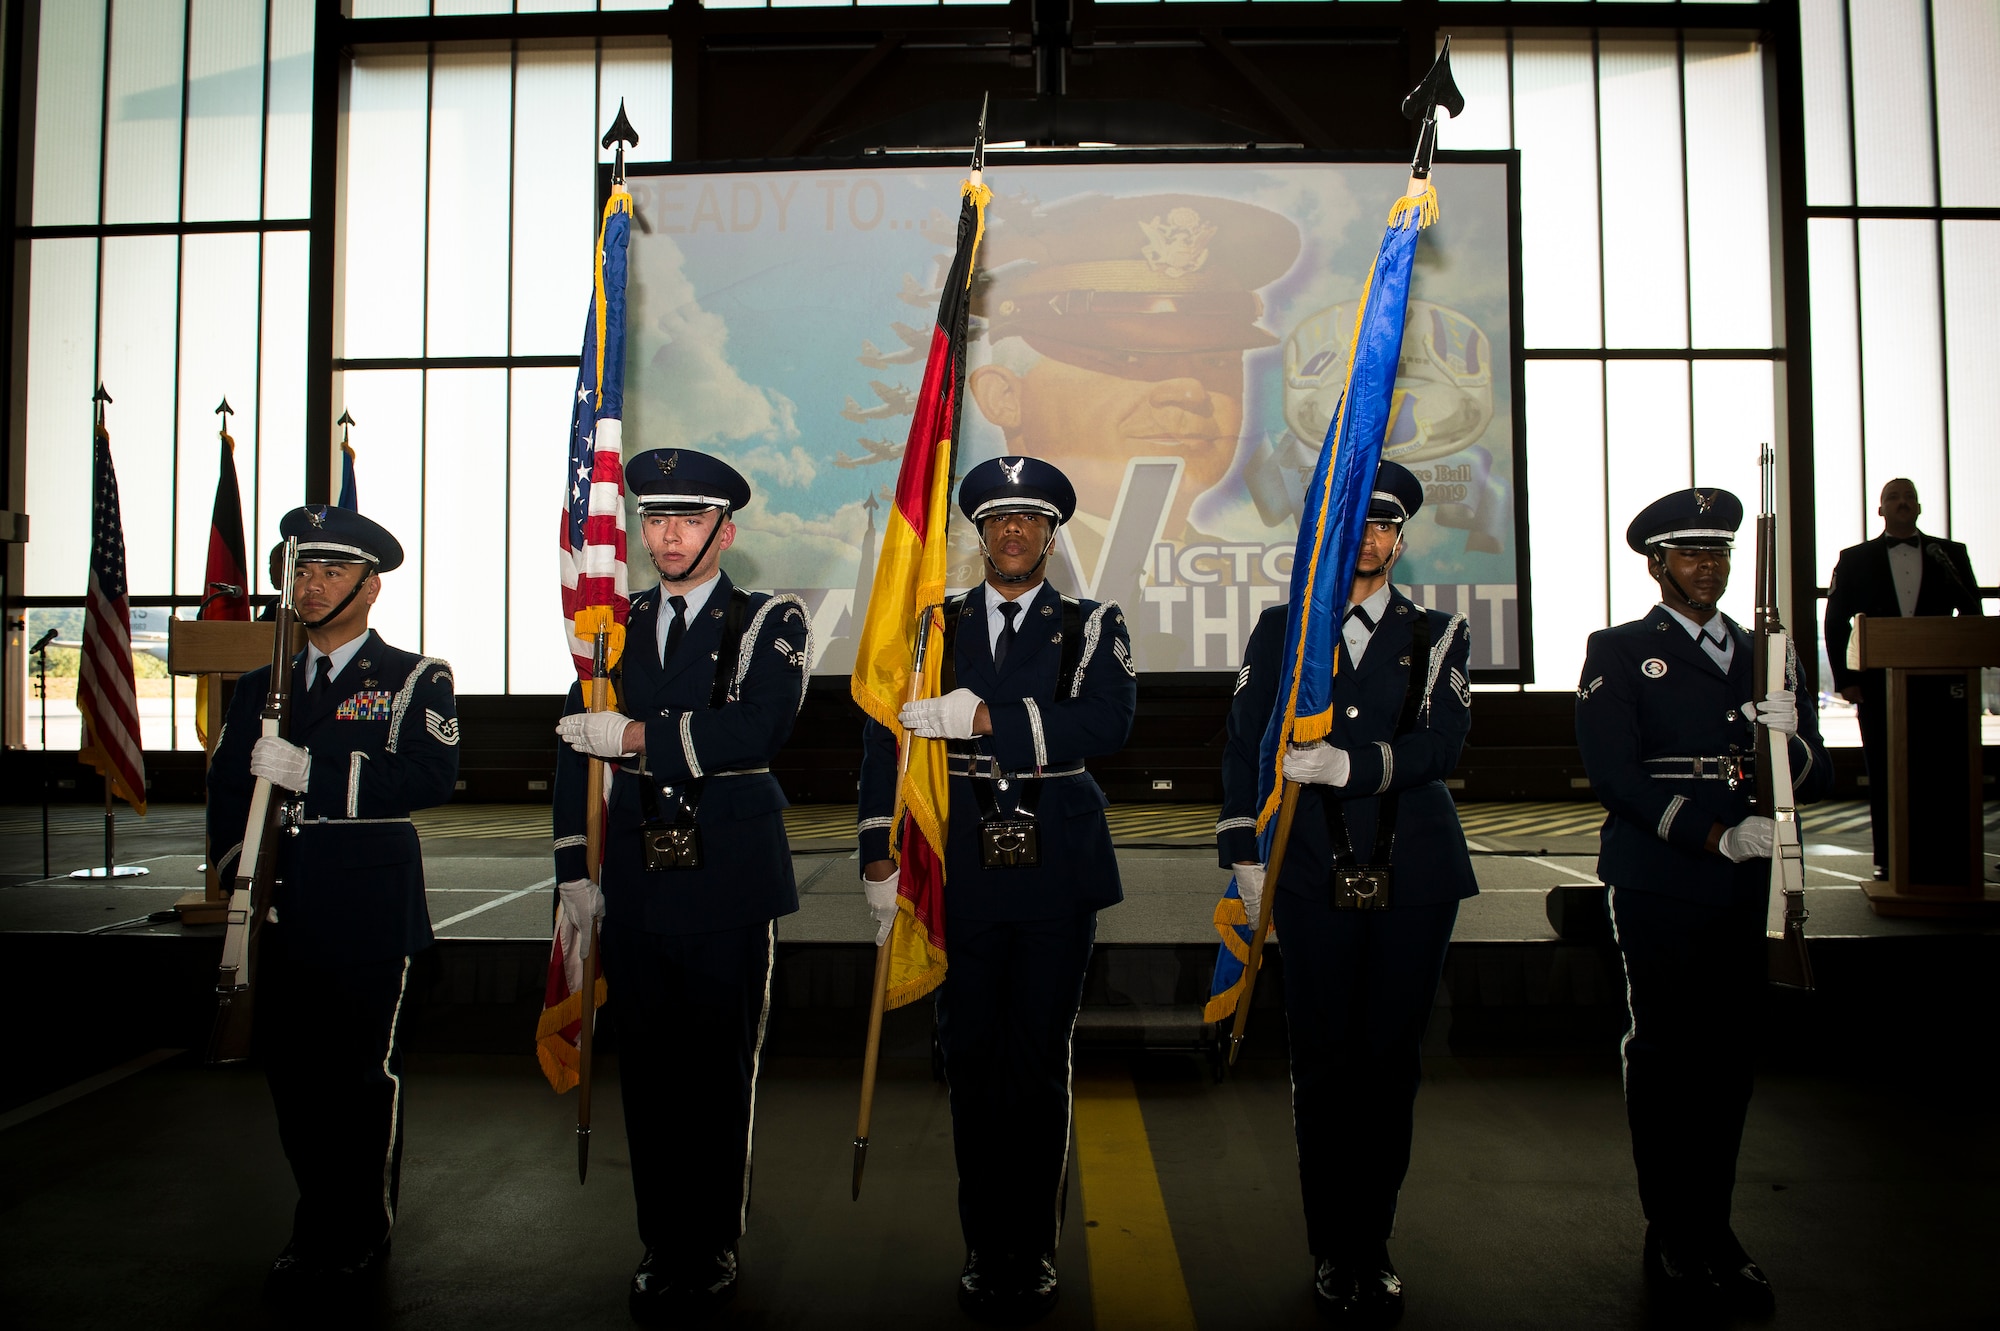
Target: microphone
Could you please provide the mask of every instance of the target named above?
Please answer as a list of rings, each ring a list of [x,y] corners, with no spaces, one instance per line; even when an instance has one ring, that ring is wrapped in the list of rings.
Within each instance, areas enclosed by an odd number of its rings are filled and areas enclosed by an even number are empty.
[[[1947,555],[1943,545],[1938,542],[1931,542],[1925,546],[1925,553],[1927,557],[1938,564],[1947,574],[1959,592],[1976,606],[1979,600],[1967,587],[1956,568]]]
[[[207,583],[210,593],[201,603],[196,616],[198,620],[204,615],[207,608],[215,599],[233,599],[242,597],[243,589],[237,585],[219,581]]]
[[[28,655],[43,651],[58,637],[58,630],[49,628],[28,650]]]

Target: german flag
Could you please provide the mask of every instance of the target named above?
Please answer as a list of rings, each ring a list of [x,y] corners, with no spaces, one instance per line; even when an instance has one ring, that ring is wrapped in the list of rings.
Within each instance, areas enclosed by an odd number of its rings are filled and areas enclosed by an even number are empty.
[[[940,686],[942,625],[934,611],[944,600],[947,561],[946,526],[954,478],[965,364],[971,277],[991,194],[976,169],[963,185],[954,256],[943,289],[923,379],[882,539],[851,685],[853,699],[872,719],[900,734],[902,771],[894,816],[900,835],[893,840],[900,861],[899,914],[887,945],[891,950],[886,1006],[896,1007],[922,997],[942,982],[946,966],[943,892],[948,783],[944,742],[901,733],[899,707],[911,697],[936,697]]]

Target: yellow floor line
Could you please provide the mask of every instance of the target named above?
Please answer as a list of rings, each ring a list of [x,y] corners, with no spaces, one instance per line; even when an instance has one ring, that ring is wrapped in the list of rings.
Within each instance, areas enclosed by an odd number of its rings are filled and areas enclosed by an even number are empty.
[[[1094,1325],[1100,1331],[1171,1331],[1196,1325],[1136,1094],[1128,1076],[1121,1073],[1076,1078],[1074,1108],[1078,1173],[1088,1256]]]

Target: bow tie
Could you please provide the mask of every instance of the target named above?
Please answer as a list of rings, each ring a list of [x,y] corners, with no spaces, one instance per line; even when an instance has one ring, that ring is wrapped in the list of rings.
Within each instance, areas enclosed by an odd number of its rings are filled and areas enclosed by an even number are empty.
[[[1885,537],[1889,548],[1901,546],[1920,547],[1921,539],[1920,535],[1906,538]]]

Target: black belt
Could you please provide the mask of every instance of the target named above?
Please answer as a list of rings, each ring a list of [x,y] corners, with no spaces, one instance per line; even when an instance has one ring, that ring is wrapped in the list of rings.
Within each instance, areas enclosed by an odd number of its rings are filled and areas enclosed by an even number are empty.
[[[1066,768],[1013,773],[999,771],[995,758],[983,755],[968,757],[948,755],[947,766],[949,775],[990,781],[997,777],[1025,781],[1082,775],[1086,773],[1086,767],[1081,762]]]
[[[1731,788],[1755,778],[1755,757],[1750,754],[1735,755],[1662,757],[1643,760],[1648,775],[1656,779],[1721,781]]]

